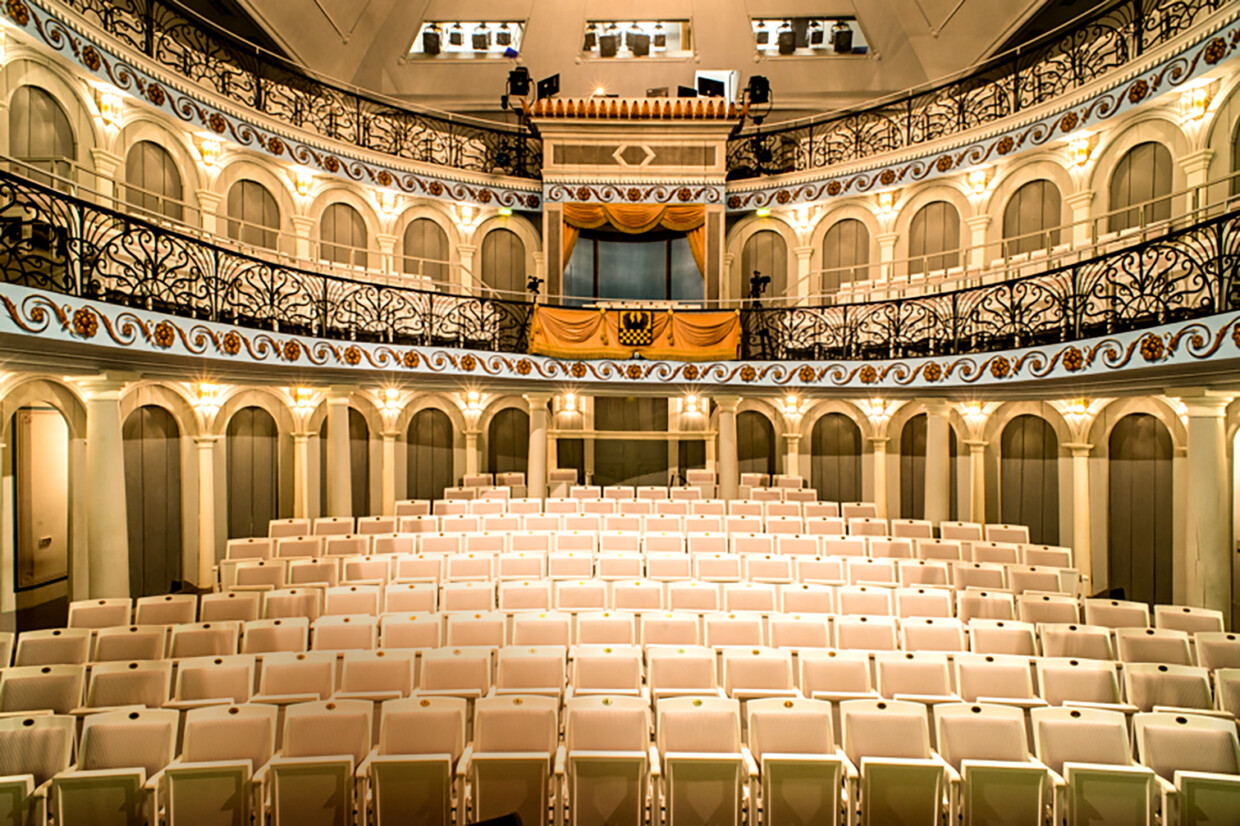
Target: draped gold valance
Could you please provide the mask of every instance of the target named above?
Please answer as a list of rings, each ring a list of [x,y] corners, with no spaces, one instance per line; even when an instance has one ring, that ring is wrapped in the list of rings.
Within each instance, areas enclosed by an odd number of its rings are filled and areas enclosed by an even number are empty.
[[[626,234],[641,234],[659,228],[685,233],[699,271],[705,274],[705,207],[701,204],[682,205],[565,203],[563,207],[563,265],[567,265],[582,229],[595,229],[609,225]]]
[[[738,311],[676,313],[672,311],[634,310],[620,308],[574,309],[536,305],[533,312],[529,352],[561,358],[606,358],[625,359],[638,355],[644,358],[687,361],[732,360],[736,358],[739,346],[740,322]],[[625,344],[638,335],[648,344]]]

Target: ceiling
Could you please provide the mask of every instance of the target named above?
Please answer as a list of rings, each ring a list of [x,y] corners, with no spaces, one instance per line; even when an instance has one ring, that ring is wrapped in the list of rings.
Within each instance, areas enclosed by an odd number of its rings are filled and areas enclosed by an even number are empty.
[[[405,59],[423,20],[526,20],[526,30],[520,61],[537,78],[559,73],[563,97],[585,97],[598,87],[623,96],[641,96],[647,88],[692,83],[695,70],[738,68],[742,87],[751,73],[770,78],[776,111],[772,120],[826,111],[871,100],[956,73],[1041,27],[1039,21],[1078,14],[1101,0],[729,0],[347,0],[313,0],[291,3],[281,0],[185,0],[196,5],[225,3],[240,10],[284,53],[317,72],[364,89],[435,108],[495,117],[511,60]],[[826,57],[757,57],[750,18],[855,16],[872,53],[864,56]],[[585,58],[580,51],[586,20],[639,19],[688,19],[693,33],[695,56],[617,61]]]

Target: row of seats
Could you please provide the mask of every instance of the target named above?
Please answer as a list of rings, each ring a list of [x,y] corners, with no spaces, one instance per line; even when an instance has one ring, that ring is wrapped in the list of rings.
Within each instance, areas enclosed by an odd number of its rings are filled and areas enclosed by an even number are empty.
[[[1129,723],[1122,711],[1092,707],[1032,707],[986,700],[933,702],[853,696],[835,702],[762,692],[743,701],[710,693],[665,696],[653,707],[641,696],[584,693],[565,698],[535,693],[465,697],[431,687],[405,696],[360,697],[346,691],[326,700],[283,695],[270,702],[212,702],[204,707],[122,709],[85,715],[80,722],[70,714],[0,718],[1,814],[12,822],[43,822],[48,798],[58,826],[202,822],[246,823],[269,816],[277,823],[378,823],[458,824],[514,811],[532,826],[605,823],[733,826],[855,822],[867,824],[982,822],[1003,810],[1003,823],[1231,823],[1240,807],[1240,746],[1234,721],[1179,709],[1136,713]]]
[[[226,544],[226,559],[308,558],[423,553],[427,554],[529,552],[546,553],[581,552],[592,553],[621,552],[712,553],[806,555],[987,562],[1071,568],[1072,552],[1066,547],[1031,544],[857,535],[750,532],[541,530],[535,531],[428,532],[417,533],[314,535],[233,539]]]
[[[832,614],[792,614],[657,612],[646,613],[521,611],[509,612],[330,614],[311,619],[305,616],[163,625],[120,626],[95,630],[69,628],[28,631],[18,635],[11,659],[16,666],[78,664],[249,653],[296,652],[311,650],[432,649],[441,647],[480,646],[497,649],[508,646],[583,645],[707,647],[720,650],[737,647],[771,647],[795,653],[813,649],[997,654],[1058,657],[1203,666],[1210,669],[1240,667],[1240,645],[1235,634],[1221,631],[1188,632],[1163,628],[1111,628],[1095,625],[1027,622],[987,618],[853,616]],[[10,664],[10,640],[4,640],[0,667]]]
[[[465,500],[397,500],[394,510],[394,516],[435,515],[531,515],[541,513],[556,515],[594,514],[657,515],[734,515],[811,517],[872,518],[877,516],[877,506],[866,503],[843,503],[814,501],[779,501],[742,499],[646,499],[577,496],[563,497],[507,499],[502,497]],[[369,520],[375,517],[358,517]]]
[[[866,697],[924,702],[993,701],[1024,707],[1075,705],[1104,706],[1131,714],[1163,707],[1187,708],[1231,718],[1240,708],[1240,667],[1219,668],[1159,662],[1114,662],[1084,658],[963,652],[890,651],[802,648],[796,651],[754,645],[714,648],[696,645],[579,645],[457,645],[443,648],[321,649],[107,662],[14,666],[0,670],[0,709],[6,714],[45,710],[79,715],[113,707],[190,708],[222,703],[260,701],[281,704],[293,699],[390,699],[428,691],[474,699],[499,693],[534,693],[562,698],[594,693],[642,697],[656,703],[673,696],[722,696],[742,700],[777,696],[838,700]],[[1235,646],[1224,653],[1235,661]]]

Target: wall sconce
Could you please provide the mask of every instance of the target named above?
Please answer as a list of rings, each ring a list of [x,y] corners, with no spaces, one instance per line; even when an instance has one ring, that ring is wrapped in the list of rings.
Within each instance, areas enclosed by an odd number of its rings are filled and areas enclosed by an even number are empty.
[[[702,411],[702,401],[697,395],[688,395],[684,398],[683,413],[686,415],[699,415]]]
[[[297,194],[302,197],[309,196],[313,183],[313,178],[312,174],[308,169],[298,168],[295,172],[295,186]]]
[[[219,409],[219,395],[223,388],[219,385],[208,383],[199,383],[196,387],[196,395],[193,405],[197,410],[207,416],[213,416]]]
[[[1091,136],[1087,133],[1081,133],[1069,139],[1068,148],[1068,153],[1069,161],[1075,166],[1080,167],[1085,165],[1090,160],[1091,150]]]
[[[479,392],[475,390],[471,390],[466,393],[466,411],[473,413],[480,413],[482,409],[481,396]]]
[[[562,398],[562,412],[569,413],[577,413],[577,397],[571,393],[566,393]]]
[[[455,222],[458,228],[464,232],[470,232],[476,228],[480,216],[475,212],[475,208],[471,205],[463,204],[457,207],[457,216]]]
[[[389,413],[397,413],[401,410],[400,397],[400,393],[398,389],[394,387],[385,388],[382,394],[383,397],[382,406],[385,411]]]
[[[219,163],[222,151],[222,147],[220,142],[212,138],[203,138],[198,141],[197,146],[202,164],[209,168],[213,168]]]
[[[787,395],[783,401],[783,411],[786,415],[793,416],[799,414],[799,399],[794,395]]]
[[[303,387],[297,387],[294,391],[294,407],[299,413],[306,414],[310,412],[314,406],[314,392],[311,388]]]
[[[107,89],[100,89],[98,93],[98,102],[101,119],[105,125],[113,127],[120,127],[123,117],[124,103],[120,93]]]
[[[1183,90],[1180,96],[1180,116],[1186,120],[1199,120],[1204,116],[1211,99],[1211,85],[1207,83],[1201,83],[1190,88]]]
[[[379,202],[380,210],[384,215],[389,216],[393,215],[396,210],[396,194],[390,190],[380,190],[379,195]]]
[[[867,417],[876,425],[881,425],[889,420],[898,407],[898,403],[890,402],[884,400],[880,398],[871,398],[860,403],[860,406]]]
[[[510,207],[500,207],[498,210],[498,215],[505,217],[510,216],[514,213]]]
[[[765,218],[771,216],[771,211],[769,207],[763,207],[755,210],[756,217],[761,218]]]
[[[988,170],[985,168],[979,168],[970,171],[966,177],[966,184],[970,195],[975,197],[983,195],[987,189],[988,181]]]
[[[891,191],[879,193],[878,200],[879,213],[883,216],[891,216],[894,212],[895,193]]]
[[[797,230],[801,232],[808,230],[811,224],[811,207],[805,203],[797,207],[793,213],[792,223]]]

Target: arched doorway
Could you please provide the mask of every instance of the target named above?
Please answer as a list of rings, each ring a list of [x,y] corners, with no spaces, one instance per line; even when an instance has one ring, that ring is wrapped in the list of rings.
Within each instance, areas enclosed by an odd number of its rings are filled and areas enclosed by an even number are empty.
[[[420,411],[413,416],[407,431],[407,494],[409,498],[437,500],[443,498],[445,488],[453,486],[454,478],[453,445],[454,437],[451,420],[445,412],[431,407]]]
[[[519,408],[506,408],[496,413],[490,423],[488,430],[488,460],[487,473],[528,472],[529,416],[527,412]]]
[[[354,517],[370,515],[370,469],[369,430],[364,414],[350,406],[349,411],[350,478],[352,491],[351,512]],[[327,464],[327,420],[325,416],[320,429],[320,513],[327,514],[328,469]]]
[[[165,594],[179,588],[182,576],[181,444],[179,427],[171,414],[161,406],[147,405],[134,410],[123,423],[124,462],[128,523],[130,596],[137,597]]]
[[[265,409],[251,406],[238,410],[229,421],[226,436],[226,466],[228,506],[228,538],[240,538],[267,535],[270,520],[278,518],[278,432],[275,420]]]
[[[1030,541],[1039,544],[1059,544],[1059,530],[1058,439],[1050,423],[1034,414],[1014,417],[1005,427],[1001,436],[1000,469],[1000,518],[1003,523],[1027,525],[1030,531]]]
[[[736,416],[738,473],[758,473],[770,476],[776,474],[776,444],[774,428],[770,420],[764,414],[754,411],[743,411]]]
[[[923,519],[925,514],[925,463],[928,419],[926,414],[922,413],[910,418],[903,427],[900,444],[900,498],[902,518]],[[958,519],[958,500],[957,437],[954,429],[949,425],[949,465],[950,469],[949,520]]]
[[[811,433],[811,486],[816,490],[819,499],[825,501],[847,502],[860,501],[862,497],[862,440],[860,428],[850,417],[840,413],[828,413],[816,421]]]
[[[1153,415],[1136,413],[1125,416],[1112,429],[1108,442],[1109,514],[1108,547],[1108,584],[1111,589],[1122,588],[1126,598],[1151,603],[1171,603],[1173,594],[1173,443],[1168,429]]]

